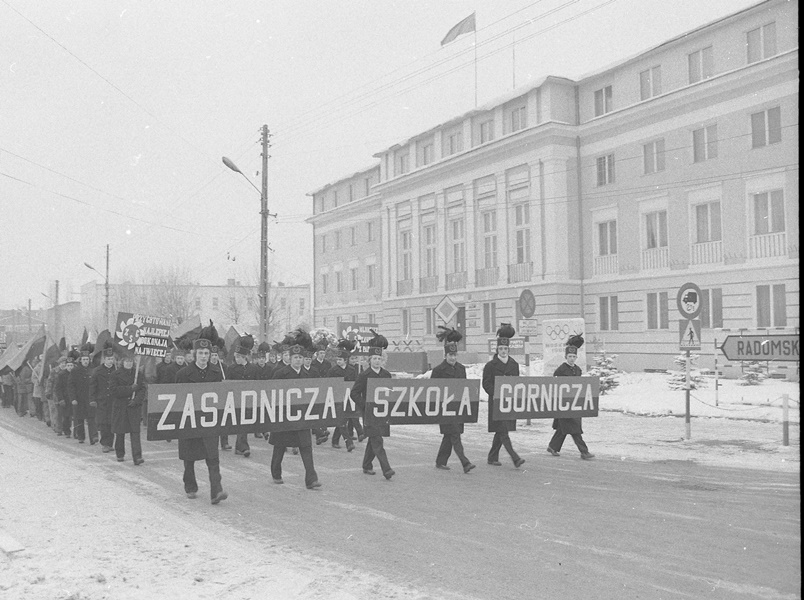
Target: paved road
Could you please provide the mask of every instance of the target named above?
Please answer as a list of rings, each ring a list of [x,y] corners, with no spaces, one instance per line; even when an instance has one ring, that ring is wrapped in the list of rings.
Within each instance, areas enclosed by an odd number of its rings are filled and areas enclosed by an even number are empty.
[[[225,524],[245,535],[345,564],[343,568],[373,571],[438,597],[521,599],[555,598],[780,599],[801,598],[800,482],[798,474],[708,467],[685,461],[637,462],[601,457],[589,462],[579,460],[574,450],[557,459],[545,454],[525,454],[526,464],[517,471],[509,462],[498,468],[484,464],[490,436],[478,428],[466,436],[467,454],[479,467],[465,476],[454,457],[452,471],[436,471],[433,462],[439,439],[436,427],[395,427],[386,447],[397,476],[389,483],[379,474],[367,477],[360,469],[363,445],[351,454],[322,445],[315,449],[316,468],[325,487],[316,492],[305,490],[300,458],[286,455],[284,486],[269,482],[270,445],[252,438],[252,458],[246,459],[224,451],[222,460],[223,482],[231,498],[218,507],[184,499],[176,443],[144,442],[146,465],[136,468],[129,462],[120,464],[97,449],[50,435],[41,423],[15,417],[0,419],[0,425],[74,455],[78,461],[108,477],[124,480],[135,492],[174,504],[183,514],[195,511]],[[199,481],[203,481],[205,467],[198,465]]]

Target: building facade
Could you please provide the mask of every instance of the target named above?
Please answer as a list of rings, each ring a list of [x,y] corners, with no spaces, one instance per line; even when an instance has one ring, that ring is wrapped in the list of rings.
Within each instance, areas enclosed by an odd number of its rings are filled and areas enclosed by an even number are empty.
[[[795,328],[799,326],[798,96],[797,3],[770,0],[672,39],[614,66],[575,81],[552,76],[377,153],[379,177],[358,210],[349,203],[320,206],[321,196],[348,183],[345,179],[313,193],[315,240],[355,218],[381,223],[373,254],[382,283],[369,297],[361,287],[341,296],[319,291],[331,283],[323,275],[336,267],[335,255],[316,247],[315,323],[370,311],[391,342],[415,340],[424,349],[437,350],[434,334],[440,321],[433,310],[446,295],[460,308],[453,321],[467,334],[467,350],[484,353],[500,322],[519,322],[518,296],[527,288],[536,298],[535,318],[584,317],[590,349],[616,353],[623,369],[670,368],[679,350],[679,317],[675,292],[688,280],[702,288],[702,364],[712,364],[720,329]],[[363,254],[338,259],[342,269]],[[529,337],[539,353],[541,335]]]

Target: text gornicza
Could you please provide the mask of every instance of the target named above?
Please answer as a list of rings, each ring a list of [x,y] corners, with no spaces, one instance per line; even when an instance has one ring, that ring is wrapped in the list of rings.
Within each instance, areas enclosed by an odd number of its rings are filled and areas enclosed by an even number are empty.
[[[498,377],[495,381],[495,396],[490,408],[493,420],[505,420],[551,418],[572,418],[597,416],[599,405],[599,377]]]

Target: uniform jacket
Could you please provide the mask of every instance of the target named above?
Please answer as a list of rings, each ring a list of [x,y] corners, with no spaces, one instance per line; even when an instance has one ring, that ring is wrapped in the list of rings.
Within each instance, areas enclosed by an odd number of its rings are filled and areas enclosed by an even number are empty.
[[[115,367],[108,368],[104,365],[100,365],[93,370],[90,380],[90,389],[89,394],[90,401],[97,402],[96,415],[96,422],[99,426],[100,424],[109,425],[112,423],[112,411],[113,401],[112,378],[116,370]]]
[[[89,412],[89,405],[90,391],[89,387],[91,374],[89,368],[86,368],[77,363],[69,374],[68,385],[68,391],[70,403],[77,402],[73,407],[73,417],[78,420],[86,419]]]
[[[161,373],[162,380],[157,379],[157,383],[176,383],[176,374],[186,365],[178,365],[175,361],[168,365],[165,365]]]
[[[58,402],[63,403],[66,410],[67,410],[67,414],[70,414],[71,408],[71,403],[70,401],[68,387],[70,373],[66,368],[57,374],[55,388],[56,398]]]
[[[17,393],[20,394],[30,395],[33,391],[33,384],[31,379],[32,371],[26,362],[21,368],[17,377]]]
[[[173,370],[172,380],[168,380],[169,375],[167,374],[171,372],[170,367],[176,363],[173,362],[169,363],[161,362],[156,366],[156,376],[155,383],[173,383],[175,379],[175,372],[178,372]]]
[[[190,461],[209,459],[214,460],[219,458],[218,444],[219,436],[215,434],[203,435],[199,432],[199,437],[178,439],[179,459]],[[209,363],[205,369],[201,369],[194,362],[181,368],[176,375],[176,383],[222,382],[221,371],[216,369]]]
[[[252,366],[251,380],[259,380],[263,381],[272,379],[274,370],[270,363],[266,362],[266,364],[262,367],[259,366],[259,364],[255,363]]]
[[[582,434],[582,422],[581,418],[562,418],[553,420],[552,428],[558,430],[565,435]],[[558,377],[565,376],[578,377],[582,376],[582,369],[577,365],[570,365],[565,362],[560,365],[554,372],[553,376]]]
[[[269,443],[274,446],[297,447],[312,447],[311,429],[306,429],[302,430],[280,431],[270,432]],[[289,366],[281,367],[274,373],[273,380],[281,380],[308,379],[312,378],[309,371],[302,366],[299,374]]]
[[[227,380],[250,380],[249,373],[249,365],[242,365],[235,363],[230,366],[225,367],[225,376]]]
[[[431,375],[430,379],[466,379],[466,370],[465,366],[458,362],[453,366],[445,360],[433,369]],[[464,431],[464,423],[447,423],[439,425],[441,433],[446,435],[453,434],[462,434]]]
[[[342,368],[335,364],[330,369],[326,375],[328,377],[342,378],[346,381],[355,381],[357,377],[357,373],[353,366],[347,364],[345,368]]]
[[[519,365],[510,355],[507,362],[503,363],[496,354],[484,367],[482,379],[482,386],[484,390],[488,395],[488,431],[493,432],[516,431],[516,421],[493,421],[491,417],[492,415],[492,404],[494,395],[495,379],[499,376],[519,376]]]
[[[381,367],[379,373],[376,372],[370,367],[357,375],[354,385],[351,387],[351,397],[362,414],[364,418],[364,432],[367,437],[374,437],[379,436],[386,437],[390,437],[390,425],[369,426],[365,420],[367,383],[368,379],[375,378],[383,378],[392,379],[391,373]]]
[[[333,366],[330,361],[326,360],[319,362],[317,358],[313,358],[310,369],[314,376],[321,378],[327,377],[329,372]]]
[[[111,412],[111,428],[113,433],[121,434],[139,431],[142,412],[142,407],[146,394],[146,386],[144,382],[144,376],[142,372],[137,379],[136,392],[132,388],[134,383],[136,370],[134,368],[130,369],[121,368],[116,370],[111,370],[110,382],[112,390],[113,400]]]
[[[32,382],[32,393],[33,397],[38,398],[42,398],[43,396],[42,375],[43,373],[44,364],[41,360],[33,367],[31,376]]]

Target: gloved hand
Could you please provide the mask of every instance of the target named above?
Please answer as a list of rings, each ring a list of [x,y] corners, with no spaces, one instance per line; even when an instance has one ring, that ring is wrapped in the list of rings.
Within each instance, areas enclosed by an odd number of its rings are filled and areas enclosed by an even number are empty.
[[[97,406],[97,402],[93,401],[92,400],[89,404],[91,407],[96,408]]]
[[[73,401],[70,403],[74,406],[77,406],[78,404],[78,402],[77,401]]]

